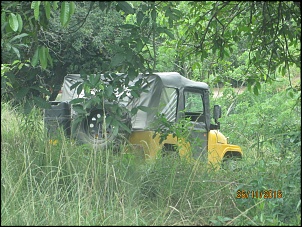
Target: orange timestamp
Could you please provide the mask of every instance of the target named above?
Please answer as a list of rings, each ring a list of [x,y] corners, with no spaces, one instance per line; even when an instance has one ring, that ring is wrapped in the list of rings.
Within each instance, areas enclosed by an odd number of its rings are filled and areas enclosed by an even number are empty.
[[[255,190],[248,191],[242,190],[237,190],[237,193],[236,198],[239,199],[257,198],[271,199],[274,198],[282,198],[282,191],[280,190],[265,190],[261,191]]]

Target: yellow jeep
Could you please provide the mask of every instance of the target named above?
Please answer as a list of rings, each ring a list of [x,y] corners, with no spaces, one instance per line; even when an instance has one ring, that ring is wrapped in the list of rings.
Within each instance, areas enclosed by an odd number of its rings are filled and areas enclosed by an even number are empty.
[[[130,110],[136,107],[144,107],[147,111],[140,108],[134,116],[129,119],[125,116],[125,120],[131,121],[131,133],[126,134],[128,140],[136,150],[137,153],[147,159],[156,159],[159,155],[163,155],[173,153],[185,158],[204,161],[216,166],[227,157],[242,157],[242,151],[240,147],[236,145],[228,144],[227,139],[219,130],[220,126],[218,120],[221,116],[221,108],[217,105],[214,106],[213,116],[215,123],[211,123],[209,96],[209,87],[206,83],[193,81],[186,78],[175,72],[163,72],[145,75],[141,74],[131,83],[134,83],[141,78],[145,77],[148,82],[145,86],[146,90],[138,97],[121,101]],[[62,89],[62,99],[56,102],[52,102],[52,109],[45,110],[45,124],[49,131],[54,130],[50,123],[55,119],[59,120],[59,124],[63,125],[65,131],[75,139],[84,143],[88,143],[102,147],[109,141],[119,141],[112,134],[109,126],[106,130],[104,137],[103,122],[98,120],[104,116],[104,110],[101,108],[97,108],[91,111],[87,117],[78,127],[71,127],[76,114],[69,102],[78,97],[75,93],[75,89],[69,89],[73,84],[81,79],[79,74],[70,74],[65,77]],[[185,119],[189,121],[188,126],[189,130],[179,138],[171,132],[161,141],[161,135],[155,133],[160,125],[156,125],[156,117],[159,114],[164,117],[169,124],[173,125],[178,123]]]

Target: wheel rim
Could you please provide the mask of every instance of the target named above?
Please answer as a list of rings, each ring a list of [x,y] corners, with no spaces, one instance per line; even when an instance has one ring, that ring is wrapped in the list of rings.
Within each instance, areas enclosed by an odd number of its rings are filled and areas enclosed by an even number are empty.
[[[102,118],[104,117],[102,112],[94,111],[95,112],[91,112],[90,116],[87,118],[87,122],[86,127],[87,133],[92,139],[101,141],[109,138],[113,135],[113,127],[109,125],[110,126],[106,127],[106,132],[104,132],[103,123],[104,119]],[[106,120],[106,115],[105,118]]]
[[[224,159],[222,164],[222,168],[229,171],[235,171],[240,170],[240,165],[239,167],[241,159],[242,158],[229,157]]]

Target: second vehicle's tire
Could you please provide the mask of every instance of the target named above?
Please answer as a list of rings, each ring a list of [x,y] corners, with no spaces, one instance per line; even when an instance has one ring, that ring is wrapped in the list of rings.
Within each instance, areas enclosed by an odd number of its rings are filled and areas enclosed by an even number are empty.
[[[236,171],[240,171],[241,169],[242,162],[242,158],[238,156],[233,156],[235,157],[229,156],[225,156],[227,157],[224,157],[222,164],[222,169],[223,169],[227,171],[235,172]]]
[[[104,123],[105,123],[107,117],[111,115],[110,113],[106,113],[100,109],[95,109],[89,112],[91,113],[79,123],[77,127],[75,127],[73,134],[75,139],[82,144],[88,144],[93,145],[94,148],[105,148],[112,145],[112,146],[117,147],[124,139],[128,137],[129,133],[125,130],[119,127],[118,133],[115,135],[113,132],[115,127],[109,124],[106,128]],[[131,129],[131,119],[126,112],[123,117],[123,121],[122,123],[126,124]]]

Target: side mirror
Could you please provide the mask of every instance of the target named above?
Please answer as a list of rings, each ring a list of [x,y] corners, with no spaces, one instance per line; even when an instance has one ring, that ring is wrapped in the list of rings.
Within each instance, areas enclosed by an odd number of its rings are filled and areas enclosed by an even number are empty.
[[[213,113],[213,117],[215,120],[216,121],[219,119],[217,118],[221,118],[221,106],[219,105],[214,105]]]

